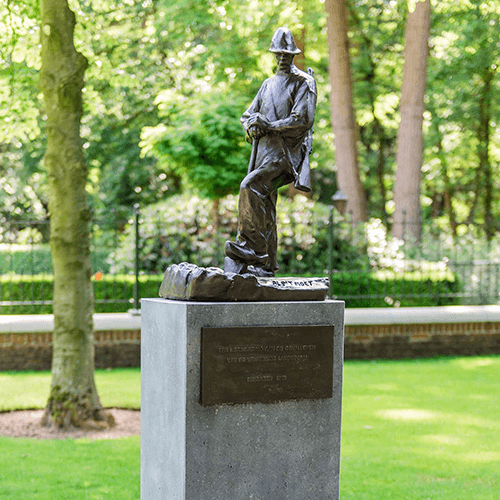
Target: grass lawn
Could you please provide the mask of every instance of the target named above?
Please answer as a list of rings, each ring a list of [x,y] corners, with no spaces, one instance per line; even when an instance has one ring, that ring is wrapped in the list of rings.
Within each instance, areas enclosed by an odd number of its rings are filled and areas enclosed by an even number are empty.
[[[140,437],[132,437],[110,440],[48,440],[18,439],[2,437],[0,441],[0,499],[25,500],[138,500],[140,496]],[[5,372],[0,374],[0,410],[44,407],[50,389],[50,372]],[[96,383],[102,404],[107,407],[140,408],[140,369],[135,369],[96,370]]]
[[[7,438],[0,438],[0,498],[12,500],[127,500],[138,500],[140,496],[140,437],[130,437],[112,440],[100,440],[90,441],[86,439],[72,440],[42,440]]]
[[[500,498],[500,357],[472,357],[468,358],[445,358],[430,360],[359,362],[346,362],[344,373],[344,393],[342,432],[341,499],[381,499],[450,500],[461,499],[482,500]]]
[[[26,409],[43,408],[46,404],[50,388],[51,377],[50,372],[0,372],[0,411]],[[96,383],[101,402],[106,407],[112,407],[140,409],[140,369],[114,369],[112,370],[96,370],[95,375]]]
[[[423,500],[496,500],[500,498],[500,356],[403,361],[345,362],[342,447],[341,499],[372,500],[408,499]],[[107,441],[37,441],[26,439],[0,438],[0,498],[20,500],[97,499],[139,499],[140,442],[137,437]],[[48,373],[0,373],[0,409],[43,407],[51,380]],[[95,380],[104,406],[140,407],[140,371],[126,370],[97,371]]]

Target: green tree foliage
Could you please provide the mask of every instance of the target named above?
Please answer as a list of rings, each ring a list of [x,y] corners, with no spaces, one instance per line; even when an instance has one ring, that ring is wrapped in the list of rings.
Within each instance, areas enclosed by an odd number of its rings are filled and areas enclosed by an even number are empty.
[[[37,19],[39,15],[38,2],[34,0],[11,0],[0,5],[0,220],[26,218],[26,213],[31,218],[43,219],[46,215],[47,197],[44,174],[38,170],[38,163],[43,155],[40,138],[45,125],[41,112],[41,96],[37,87],[38,72],[40,68],[39,28]]]
[[[399,122],[397,112],[399,103],[402,77],[404,41],[404,30],[406,15],[406,2],[398,1],[389,2],[383,1],[352,0],[348,2],[349,8],[349,21],[351,29],[351,49],[355,107],[359,129],[359,149],[362,180],[366,193],[370,215],[387,220],[388,215],[387,206],[392,197],[395,168],[396,141]]]
[[[304,67],[312,66],[319,87],[312,160],[314,197],[328,203],[336,189],[334,148],[330,119],[326,19],[322,3],[309,0],[243,0],[237,3],[224,0],[149,0],[142,2],[126,0],[117,5],[108,0],[71,1],[71,6],[78,18],[74,41],[89,62],[84,93],[83,138],[89,173],[87,188],[92,209],[99,215],[114,207],[120,217],[130,213],[133,203],[150,204],[179,191],[179,176],[164,172],[165,165],[153,154],[141,155],[141,133],[146,127],[171,126],[161,97],[168,89],[189,100],[194,108],[217,103],[222,89],[227,103],[235,97],[235,108],[245,109],[263,80],[273,72],[273,60],[268,51],[270,36],[279,25],[289,25],[305,51]],[[494,227],[500,210],[500,202],[491,194],[498,190],[499,138],[499,108],[493,104],[499,100],[498,55],[499,9],[497,0],[445,0],[434,4],[424,129],[426,137],[422,204],[424,218],[440,217],[444,226],[462,231],[461,224],[475,219]],[[408,5],[407,0],[348,0],[351,60],[354,85],[354,106],[358,125],[361,178],[367,196],[369,214],[390,221],[401,80],[403,64],[403,37]],[[45,171],[40,162],[44,148],[43,135],[46,120],[36,82],[40,64],[39,51],[38,2],[34,0],[11,0],[0,5],[0,175],[5,189],[0,190],[0,204],[10,208],[3,213],[25,213],[29,206],[39,218],[46,215]],[[32,194],[23,193],[26,185],[33,186]]]
[[[0,4],[0,141],[2,145],[11,144],[17,149],[21,148],[22,144],[34,139],[40,134],[39,109],[39,92],[36,85],[37,74],[40,69],[39,38],[40,37],[38,24],[39,12],[37,0],[11,0]]]
[[[289,25],[297,35],[304,31],[305,65],[314,67],[319,88],[315,149],[312,165],[318,167],[316,178],[319,196],[323,186],[332,185],[333,164],[327,93],[324,88],[327,83],[324,22],[321,6],[310,0],[298,2],[283,0],[276,5],[256,0],[246,0],[237,4],[225,1],[188,1],[122,2],[118,8],[108,0],[92,0],[85,2],[71,2],[78,20],[75,30],[76,47],[90,61],[84,91],[84,115],[82,119],[82,133],[89,170],[88,191],[92,208],[98,213],[114,208],[123,216],[136,201],[146,205],[178,190],[178,178],[165,175],[153,155],[141,156],[139,144],[142,127],[157,126],[165,117],[154,101],[165,89],[173,89],[182,96],[190,97],[194,107],[202,105],[196,101],[200,88],[218,93],[222,84],[227,88],[226,102],[233,96],[242,97],[242,109],[246,108],[262,82],[273,70],[273,58],[268,52],[271,35],[279,25]],[[8,4],[12,13],[2,6],[3,25],[0,34],[2,61],[0,108],[9,121],[0,121],[0,158],[8,146],[13,151],[21,150],[24,154],[16,156],[13,175],[23,171],[45,175],[40,163],[44,146],[42,138],[45,119],[36,82],[40,65],[38,45],[39,37],[37,1],[33,0],[11,0]]]
[[[166,114],[167,123],[143,130],[143,152],[151,150],[167,173],[172,173],[182,178],[186,185],[199,194],[210,199],[218,199],[237,192],[240,182],[247,172],[249,148],[245,148],[245,142],[239,118],[244,110],[240,99],[227,99],[226,95],[212,93],[205,99],[197,99],[196,106],[188,99],[180,99],[174,103],[168,102],[172,92],[167,91],[159,96],[158,101],[162,102],[164,110],[168,110]]]
[[[465,229],[465,225],[475,220],[484,223],[489,230],[499,230],[497,221],[500,208],[500,203],[493,193],[499,189],[500,145],[500,108],[493,103],[500,101],[500,82],[498,65],[500,61],[499,26],[500,7],[497,1],[481,2],[474,0],[457,2],[439,2],[436,6],[435,20],[431,40],[431,58],[429,62],[428,125],[426,160],[424,167],[424,193],[427,198],[426,216],[442,216],[456,234],[461,234]]]
[[[499,158],[498,107],[493,104],[499,100],[500,83],[498,78],[499,44],[499,7],[496,1],[461,0],[456,1],[435,2],[429,43],[431,48],[428,68],[426,110],[424,116],[425,152],[423,168],[422,199],[424,219],[442,220],[442,228],[451,227],[452,232],[462,234],[471,221],[482,223],[488,228],[495,230],[500,206],[492,194],[497,188]],[[407,1],[381,2],[365,2],[361,0],[350,0],[349,5],[351,50],[354,81],[355,101],[360,137],[361,176],[367,194],[370,214],[388,221],[393,211],[393,190],[397,128],[399,123],[398,111],[403,62],[403,33],[408,7]]]

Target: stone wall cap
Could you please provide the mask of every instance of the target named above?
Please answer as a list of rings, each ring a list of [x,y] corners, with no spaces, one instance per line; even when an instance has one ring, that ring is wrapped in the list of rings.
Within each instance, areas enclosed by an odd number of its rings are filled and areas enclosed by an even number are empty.
[[[500,322],[500,305],[490,305],[486,306],[447,306],[425,307],[381,308],[366,308],[352,309],[346,308],[345,317],[345,325],[380,325],[403,324],[422,324],[445,323],[463,323],[472,322],[476,323],[495,322]]]
[[[53,315],[0,315],[0,333],[33,333],[52,332],[54,327]],[[140,330],[141,326],[141,316],[126,313],[96,313],[94,316],[94,331]]]
[[[424,307],[384,308],[345,308],[345,325],[377,325],[410,324],[457,323],[473,323],[500,322],[500,305],[491,305],[487,306],[446,306]],[[0,333],[22,333],[53,332],[53,315],[0,315]],[[138,330],[141,328],[141,316],[125,313],[95,313],[94,318],[94,331]],[[169,299],[154,299],[147,300],[162,301]],[[198,305],[206,303],[197,302]],[[208,302],[206,304],[215,305]],[[239,303],[230,303],[234,305]],[[225,303],[217,303],[221,305]]]

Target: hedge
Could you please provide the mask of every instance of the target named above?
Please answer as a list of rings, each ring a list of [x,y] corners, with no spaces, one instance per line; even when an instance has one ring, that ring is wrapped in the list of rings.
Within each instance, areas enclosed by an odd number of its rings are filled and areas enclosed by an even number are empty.
[[[0,314],[52,314],[52,307],[50,303],[53,297],[53,276],[49,275],[25,276],[11,275],[0,277],[0,302],[34,301],[38,304],[20,305],[5,305],[0,308]],[[133,307],[135,277],[128,275],[116,275],[112,276],[105,276],[100,280],[92,279],[95,305],[95,312],[125,312]],[[149,275],[139,277],[140,289],[140,297],[158,297],[158,292],[162,279],[160,275]]]
[[[344,271],[333,274],[331,288],[334,298],[345,300],[347,307],[431,306],[459,304],[461,287],[457,278],[449,271],[395,273],[388,271],[369,272],[361,271]],[[48,275],[32,276],[14,276],[0,276],[0,301],[33,301],[42,303],[32,305],[6,306],[0,307],[0,314],[43,314],[52,312],[52,306],[41,302],[51,302],[53,294],[53,277]],[[95,312],[125,312],[133,307],[135,277],[130,275],[108,275],[98,281],[93,278],[93,285],[95,305]],[[162,275],[142,275],[140,279],[140,297],[158,297],[158,292],[162,279]]]
[[[330,289],[334,297],[341,299],[346,301],[346,307],[356,308],[361,307],[380,307],[439,306],[461,304],[460,294],[462,287],[457,277],[450,270],[445,271],[414,271],[404,272],[380,271],[374,272],[358,271],[340,271],[333,275]]]

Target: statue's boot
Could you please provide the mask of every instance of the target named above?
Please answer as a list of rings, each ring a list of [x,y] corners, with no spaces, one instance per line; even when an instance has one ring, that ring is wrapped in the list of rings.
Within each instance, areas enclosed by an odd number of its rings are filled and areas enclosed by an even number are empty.
[[[224,273],[245,274],[251,274],[257,277],[262,277],[271,278],[276,274],[272,271],[259,266],[249,265],[234,260],[230,257],[225,256],[224,265]]]
[[[251,265],[247,267],[247,272],[254,275],[258,277],[270,277],[268,278],[274,277],[275,273],[273,271],[266,268],[252,265]]]
[[[227,241],[225,245],[225,250],[226,256],[224,268],[225,272],[232,272],[238,274],[244,274],[248,273],[260,277],[274,277],[274,270],[269,269],[268,266],[269,258],[267,254],[261,255],[256,254],[253,250],[249,248],[230,241]]]
[[[224,273],[244,274],[248,273],[248,267],[246,263],[244,263],[234,260],[230,257],[226,256],[225,258],[224,265]]]
[[[250,265],[254,265],[260,267],[265,267],[268,261],[268,254],[257,254],[250,248],[231,241],[226,241],[225,246],[225,254],[230,258],[235,261],[241,262]]]

